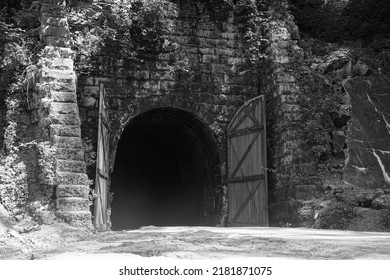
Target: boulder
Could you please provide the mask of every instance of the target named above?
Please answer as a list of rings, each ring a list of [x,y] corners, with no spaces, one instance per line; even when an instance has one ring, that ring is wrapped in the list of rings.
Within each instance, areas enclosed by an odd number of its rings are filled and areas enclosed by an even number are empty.
[[[353,65],[353,74],[357,76],[369,76],[372,72],[372,70],[365,64],[360,60],[359,59],[355,65]]]
[[[352,77],[352,62],[351,60],[347,62],[344,67],[339,70],[336,71],[335,80],[336,81],[341,81],[348,78],[348,77]]]
[[[97,103],[97,100],[94,98],[90,96],[86,96],[88,97],[85,97],[81,100],[80,105],[80,106],[89,108],[92,107],[96,107]]]
[[[371,204],[371,207],[375,209],[390,209],[390,194],[387,194],[380,196],[374,199]]]
[[[324,74],[327,74],[332,72],[335,71],[342,69],[349,61],[349,59],[345,57],[341,57],[343,58],[336,59],[327,64],[324,70]]]
[[[356,190],[348,190],[343,192],[337,193],[335,193],[335,197],[339,200],[345,202],[350,205],[353,206],[367,207],[371,207],[373,200],[374,200],[379,197],[384,195],[384,190],[382,189],[377,189],[367,190],[360,189]]]
[[[9,215],[3,206],[3,205],[0,204],[0,235],[5,234],[10,226],[11,226],[11,219]]]
[[[355,231],[390,231],[390,225],[388,221],[390,214],[390,210],[388,209],[375,210],[370,208],[365,208],[357,207],[356,210],[358,215],[357,218],[353,219],[347,229]]]

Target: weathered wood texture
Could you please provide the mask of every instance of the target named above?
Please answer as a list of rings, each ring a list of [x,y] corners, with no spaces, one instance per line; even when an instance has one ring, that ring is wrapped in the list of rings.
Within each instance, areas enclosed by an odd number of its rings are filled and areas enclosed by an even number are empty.
[[[110,225],[108,221],[107,209],[108,205],[107,200],[109,177],[109,127],[106,100],[106,93],[103,86],[101,84],[100,91],[99,114],[99,124],[98,137],[97,154],[96,175],[96,179],[95,190],[97,197],[94,204],[94,225],[97,230],[105,230],[109,229]]]
[[[236,114],[228,127],[228,197],[229,201],[228,214],[228,224],[235,226],[249,225],[268,226],[268,200],[267,187],[266,156],[265,103],[264,96],[259,96],[247,102]]]

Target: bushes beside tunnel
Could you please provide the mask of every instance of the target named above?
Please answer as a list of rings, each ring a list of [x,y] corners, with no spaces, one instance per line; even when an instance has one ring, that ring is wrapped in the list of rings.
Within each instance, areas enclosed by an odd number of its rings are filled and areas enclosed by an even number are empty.
[[[356,40],[361,39],[364,43],[369,44],[376,38],[390,38],[390,19],[388,15],[390,14],[390,2],[387,0],[352,0],[348,1],[338,0],[327,1],[323,0],[291,0],[291,10],[301,31],[315,38],[324,40],[330,42],[339,42],[347,40]]]

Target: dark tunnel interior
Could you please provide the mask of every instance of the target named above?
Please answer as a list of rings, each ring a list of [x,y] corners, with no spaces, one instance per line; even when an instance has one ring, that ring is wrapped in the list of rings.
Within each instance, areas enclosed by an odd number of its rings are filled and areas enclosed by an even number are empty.
[[[215,142],[207,128],[203,123],[190,113],[181,110],[170,108],[162,108],[149,111],[136,117],[131,121],[122,134],[118,144],[110,191],[114,193],[114,199],[111,205],[111,221],[113,230],[126,229],[132,229],[150,225],[159,226],[190,225],[203,225],[214,214],[216,206],[214,191],[218,182],[218,154]]]

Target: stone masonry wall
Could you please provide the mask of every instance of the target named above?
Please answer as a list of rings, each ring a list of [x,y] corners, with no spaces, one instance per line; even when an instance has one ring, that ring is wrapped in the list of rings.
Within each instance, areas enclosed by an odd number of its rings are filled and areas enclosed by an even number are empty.
[[[269,190],[269,204],[270,222],[272,226],[301,225],[305,223],[305,204],[319,196],[316,173],[316,165],[312,157],[308,156],[303,144],[302,137],[298,124],[303,123],[298,97],[302,94],[297,79],[299,73],[294,65],[303,59],[303,52],[298,46],[299,33],[292,17],[286,13],[284,17],[275,14],[267,25],[270,42],[267,52],[271,63],[264,82],[268,102],[267,111],[269,170],[270,179]]]
[[[89,181],[87,177],[80,127],[79,110],[76,101],[76,75],[73,69],[72,52],[70,48],[70,35],[66,15],[66,4],[64,0],[46,0],[42,2],[41,13],[41,40],[46,45],[40,61],[40,70],[36,87],[36,94],[35,99],[32,103],[39,120],[39,132],[36,138],[46,143],[46,156],[40,160],[53,162],[54,179],[50,182],[56,190],[56,215],[70,224],[80,226],[91,226],[91,214],[89,210]],[[44,178],[47,182],[48,177]]]
[[[97,128],[99,85],[103,83],[107,93],[111,126],[111,141],[110,168],[112,173],[114,165],[116,147],[121,134],[128,123],[136,116],[154,108],[165,107],[173,107],[192,113],[201,120],[215,138],[217,142],[220,161],[220,165],[216,167],[217,172],[216,176],[225,184],[226,146],[226,128],[234,114],[244,102],[258,95],[258,85],[255,77],[249,69],[248,59],[245,53],[246,47],[232,13],[228,17],[219,19],[211,19],[209,11],[206,7],[199,3],[182,1],[179,11],[179,16],[176,22],[175,30],[171,36],[172,41],[178,44],[180,51],[160,55],[158,61],[139,64],[129,63],[116,57],[118,50],[117,46],[108,46],[103,54],[97,58],[99,62],[98,71],[93,75],[80,77],[78,85],[78,94],[83,136],[96,140]],[[215,196],[212,191],[208,196]],[[177,66],[184,65],[183,69]],[[211,204],[214,199],[209,199]]]

